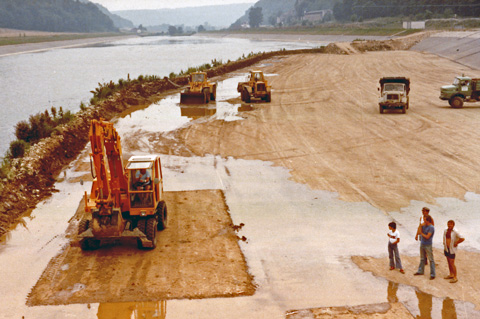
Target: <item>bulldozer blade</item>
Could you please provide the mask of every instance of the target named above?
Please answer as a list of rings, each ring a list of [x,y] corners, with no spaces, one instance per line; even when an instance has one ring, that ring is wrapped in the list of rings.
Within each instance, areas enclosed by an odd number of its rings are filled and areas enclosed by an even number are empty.
[[[189,93],[191,94],[181,94],[180,103],[183,104],[204,104],[206,103],[204,94],[193,94]]]

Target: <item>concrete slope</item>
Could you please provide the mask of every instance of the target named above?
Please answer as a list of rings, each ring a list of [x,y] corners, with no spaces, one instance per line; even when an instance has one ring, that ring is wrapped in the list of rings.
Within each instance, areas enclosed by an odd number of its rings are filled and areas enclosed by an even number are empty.
[[[444,57],[475,69],[480,70],[480,31],[460,31],[458,32],[445,32],[434,34],[412,47],[411,50],[432,53],[442,57]]]

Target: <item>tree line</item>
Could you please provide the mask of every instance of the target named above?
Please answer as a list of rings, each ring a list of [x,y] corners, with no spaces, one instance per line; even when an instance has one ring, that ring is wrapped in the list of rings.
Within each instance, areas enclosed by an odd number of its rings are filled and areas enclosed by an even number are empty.
[[[446,0],[341,0],[334,5],[333,12],[336,20],[344,21],[351,20],[353,16],[362,19],[368,19],[381,17],[412,16],[421,15],[425,18],[442,17],[451,17],[455,15],[463,17],[476,17],[480,16],[480,2],[477,0],[460,0],[456,1]]]
[[[0,0],[0,27],[25,30],[34,30],[54,32],[114,32],[119,30],[114,27],[112,20],[103,13],[92,3],[83,3],[77,0]]]

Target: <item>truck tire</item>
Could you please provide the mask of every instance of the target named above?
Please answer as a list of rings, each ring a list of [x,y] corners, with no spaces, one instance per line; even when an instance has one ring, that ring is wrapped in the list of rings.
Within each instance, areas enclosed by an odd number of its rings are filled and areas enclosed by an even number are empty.
[[[157,209],[157,230],[160,231],[164,230],[167,226],[168,221],[167,208],[166,203],[163,201],[159,203]]]
[[[152,241],[152,247],[148,247],[151,249],[155,248],[156,246],[156,234],[157,228],[156,219],[153,217],[149,218],[148,218],[146,222],[146,235],[148,240]]]
[[[449,101],[450,106],[453,108],[462,108],[463,106],[463,100],[462,98],[458,96],[453,96]]]
[[[384,112],[384,110],[383,105],[382,107],[380,104],[379,109],[380,114],[383,114]]]
[[[402,108],[402,114],[405,114],[406,112],[406,105],[403,105]]]

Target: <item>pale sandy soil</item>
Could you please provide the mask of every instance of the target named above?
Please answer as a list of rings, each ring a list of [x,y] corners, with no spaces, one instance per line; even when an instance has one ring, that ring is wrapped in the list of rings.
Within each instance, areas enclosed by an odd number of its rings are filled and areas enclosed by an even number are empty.
[[[348,55],[320,54],[308,54],[284,57],[262,62],[261,68],[268,74],[273,90],[272,103],[253,103],[255,110],[244,114],[245,120],[228,122],[213,119],[193,122],[178,133],[176,143],[183,143],[186,149],[200,156],[211,154],[240,159],[267,161],[288,169],[296,182],[308,185],[312,189],[337,192],[341,200],[349,202],[366,202],[386,213],[408,207],[413,200],[435,204],[436,198],[446,197],[463,198],[466,192],[480,192],[480,176],[478,172],[480,161],[480,150],[477,145],[480,138],[478,104],[468,104],[462,109],[451,109],[447,102],[439,100],[439,86],[451,83],[454,76],[464,73],[473,76],[480,76],[471,69],[433,55],[407,51],[352,53]],[[437,297],[445,296],[471,302],[480,307],[477,289],[480,279],[470,274],[478,263],[478,254],[462,250],[457,262],[462,274],[458,283],[453,286],[442,279],[446,268],[444,258],[437,256],[439,273],[435,281],[412,276],[412,269],[416,268],[418,257],[402,256],[410,271],[405,275],[388,271],[386,260],[355,256],[354,261],[363,269],[395,282],[421,288]],[[378,78],[389,75],[408,76],[412,83],[410,108],[406,114],[394,113],[378,114]],[[337,311],[341,315],[328,317],[324,313],[326,308],[308,309],[308,318],[413,318],[393,297],[390,303],[369,307],[358,316],[358,308],[329,308],[330,313]],[[121,292],[123,300],[136,300],[135,289],[129,297],[122,294],[130,292],[123,284],[107,283],[105,278],[97,283],[114,296]],[[31,304],[52,303],[49,299],[37,300],[30,297]],[[181,290],[175,293],[164,298],[177,298],[188,290]],[[213,201],[210,193],[195,203]],[[176,264],[172,263],[166,272],[176,272]],[[300,318],[293,309],[289,318]],[[146,265],[146,272],[160,265]],[[195,277],[197,269],[191,268],[191,276]],[[200,247],[203,241],[197,240],[194,245]],[[52,299],[56,302],[81,302]],[[165,242],[179,240],[174,236]],[[94,258],[101,250],[87,257]],[[163,252],[158,247],[154,254]],[[65,274],[53,273],[59,278]],[[196,291],[202,287],[197,287],[188,292]],[[212,234],[222,230],[218,227]],[[161,278],[153,279],[158,284]],[[92,280],[102,278],[96,275]]]

